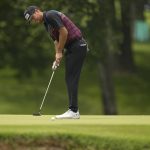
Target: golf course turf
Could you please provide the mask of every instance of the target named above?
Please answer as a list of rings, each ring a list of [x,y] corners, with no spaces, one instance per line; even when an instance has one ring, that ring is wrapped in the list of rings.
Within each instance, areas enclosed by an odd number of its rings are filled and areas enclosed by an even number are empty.
[[[45,115],[37,117],[30,115],[0,115],[0,149],[5,148],[11,147],[11,149],[20,149],[20,147],[31,149],[37,149],[42,146],[42,150],[43,147],[47,147],[47,149],[85,149],[120,150],[143,150],[150,150],[150,116],[91,116],[81,116],[81,118],[76,120],[51,120],[52,115]]]

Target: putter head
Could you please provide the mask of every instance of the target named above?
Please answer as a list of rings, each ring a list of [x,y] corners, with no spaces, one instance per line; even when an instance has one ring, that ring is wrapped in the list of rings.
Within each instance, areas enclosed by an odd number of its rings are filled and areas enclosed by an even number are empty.
[[[32,114],[34,115],[32,116],[41,116],[42,115],[40,111]]]

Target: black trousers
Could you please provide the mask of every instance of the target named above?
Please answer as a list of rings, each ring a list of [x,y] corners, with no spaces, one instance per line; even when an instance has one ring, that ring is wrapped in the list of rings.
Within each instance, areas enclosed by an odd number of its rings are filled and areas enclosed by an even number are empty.
[[[86,40],[81,39],[74,42],[68,47],[66,52],[65,55],[65,78],[68,92],[69,102],[69,109],[70,109],[75,112],[79,111],[78,110],[78,88],[80,75],[83,64],[87,51],[87,45],[85,41]]]

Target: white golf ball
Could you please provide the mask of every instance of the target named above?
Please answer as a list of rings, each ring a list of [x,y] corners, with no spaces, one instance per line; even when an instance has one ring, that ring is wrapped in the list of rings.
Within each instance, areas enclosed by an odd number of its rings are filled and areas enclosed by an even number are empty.
[[[54,121],[55,119],[55,117],[52,117],[51,120]]]

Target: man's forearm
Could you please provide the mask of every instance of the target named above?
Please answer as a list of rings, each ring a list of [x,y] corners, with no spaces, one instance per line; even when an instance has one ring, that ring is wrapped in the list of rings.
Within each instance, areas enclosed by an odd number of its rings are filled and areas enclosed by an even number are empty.
[[[63,28],[60,28],[59,33],[59,41],[57,46],[56,53],[61,53],[64,48],[65,44],[67,40],[68,32],[66,28],[65,27],[61,27]]]

